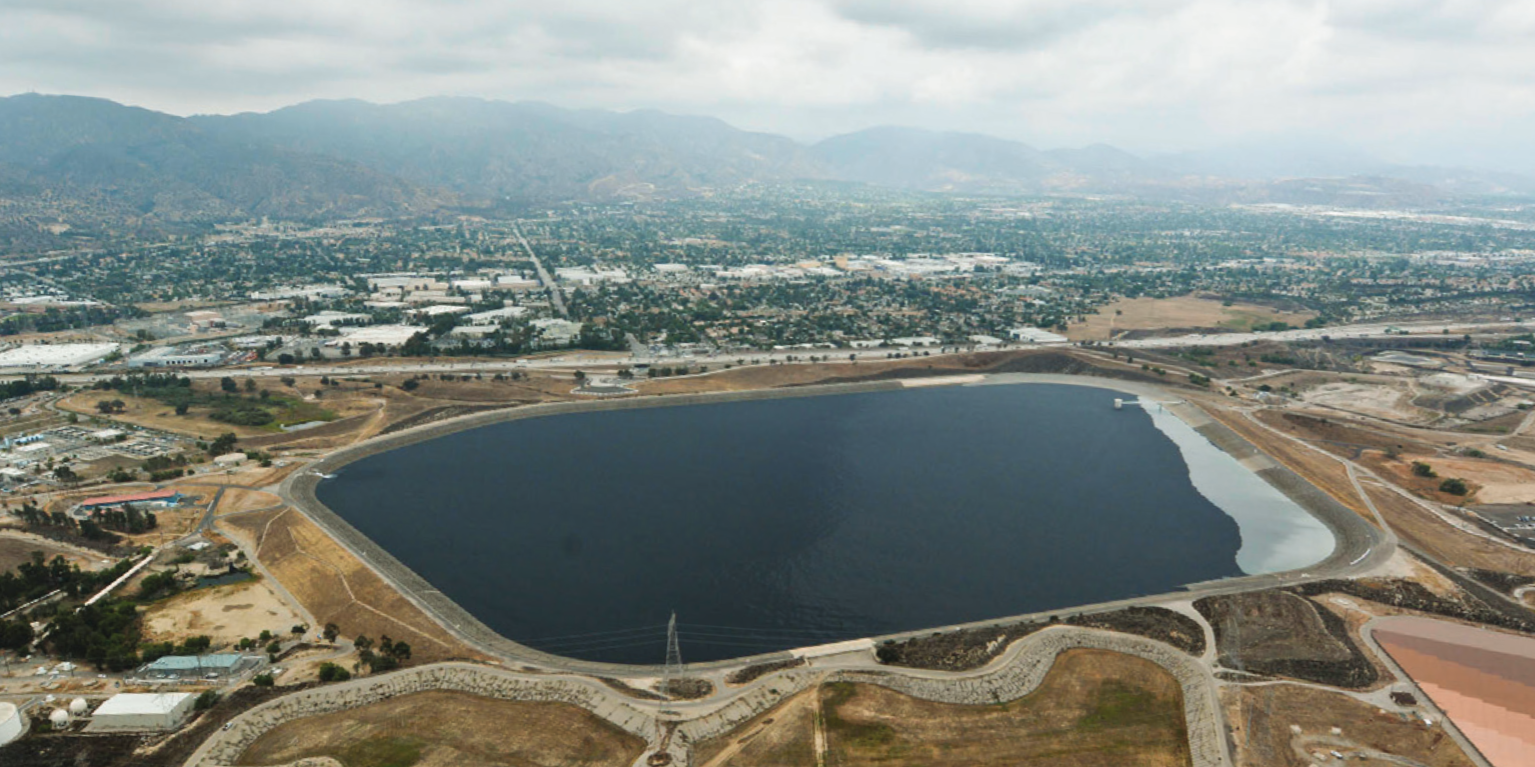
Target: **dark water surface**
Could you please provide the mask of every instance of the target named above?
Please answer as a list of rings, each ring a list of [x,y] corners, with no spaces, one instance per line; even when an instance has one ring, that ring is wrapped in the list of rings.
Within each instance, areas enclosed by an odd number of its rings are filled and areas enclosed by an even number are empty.
[[[1174,590],[1184,584],[1241,574],[1234,560],[1240,541],[1236,523],[1194,489],[1179,451],[1140,408],[1112,409],[1115,392],[1079,386],[1032,384],[929,389],[561,415],[492,425],[361,459],[319,486],[320,500],[494,630],[516,641],[575,658],[657,664],[664,658],[664,623],[675,609],[684,661],[713,660],[853,637],[944,625]]]

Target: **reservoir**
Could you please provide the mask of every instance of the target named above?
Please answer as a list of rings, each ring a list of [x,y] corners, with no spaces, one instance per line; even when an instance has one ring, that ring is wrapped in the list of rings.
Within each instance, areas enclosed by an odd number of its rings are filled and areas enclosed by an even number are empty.
[[[319,500],[492,629],[515,641],[552,653],[591,660],[656,664],[664,659],[667,619],[676,611],[683,661],[696,662],[1172,591],[1190,583],[1302,567],[1327,557],[1334,541],[1323,525],[1155,403],[1114,409],[1119,392],[1085,386],[1031,383],[948,387],[565,414],[492,424],[363,458],[319,485]]]

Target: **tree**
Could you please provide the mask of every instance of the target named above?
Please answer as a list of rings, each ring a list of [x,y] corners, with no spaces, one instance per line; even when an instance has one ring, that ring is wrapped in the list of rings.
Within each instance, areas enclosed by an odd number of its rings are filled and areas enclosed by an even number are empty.
[[[257,389],[257,385],[253,378],[247,378],[244,382],[243,387],[246,393],[254,393]]]
[[[323,628],[322,635],[327,642],[334,643],[339,635],[340,631],[338,626],[333,623],[327,623]]]
[[[274,677],[269,673],[255,676],[252,680],[253,685],[260,687],[272,687],[274,684]]]
[[[413,378],[412,379],[408,379],[401,384],[401,388],[405,391],[410,392],[416,390],[419,386],[419,382]]]
[[[232,433],[224,433],[211,443],[208,450],[209,454],[215,456],[223,455],[233,451],[237,442],[237,436]]]
[[[200,711],[209,709],[215,705],[220,699],[219,693],[213,690],[207,690],[200,694],[196,699],[194,703],[194,709]]]
[[[238,385],[232,377],[226,377],[221,378],[220,382],[221,390],[227,393],[234,393],[238,392]]]
[[[278,362],[282,365],[292,365],[297,361],[294,355],[285,352],[278,355]]]
[[[1463,496],[1468,494],[1469,488],[1467,484],[1463,479],[1457,478],[1447,478],[1439,486],[1440,491],[1449,494],[1459,496]]]
[[[1429,464],[1423,462],[1415,461],[1412,465],[1412,472],[1414,476],[1425,478],[1432,478],[1438,476]]]
[[[54,477],[62,482],[71,484],[79,481],[80,477],[68,466],[60,466],[53,470]]]
[[[175,409],[175,414],[181,416],[188,415],[190,405],[186,402],[181,402],[176,404]]]

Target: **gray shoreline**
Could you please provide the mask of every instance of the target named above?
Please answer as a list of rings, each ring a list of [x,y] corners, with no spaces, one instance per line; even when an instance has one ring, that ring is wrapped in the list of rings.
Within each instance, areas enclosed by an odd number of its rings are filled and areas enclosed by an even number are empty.
[[[636,397],[535,405],[470,414],[377,437],[330,454],[291,474],[281,485],[280,494],[432,618],[469,645],[508,662],[608,676],[654,676],[660,667],[586,661],[547,653],[513,641],[492,630],[319,501],[314,493],[322,473],[333,473],[352,462],[393,449],[492,424],[572,413],[905,390],[907,386],[896,380],[732,392]],[[1261,451],[1197,407],[1185,402],[1168,409],[1323,523],[1333,534],[1337,544],[1330,556],[1302,570],[1239,577],[1185,586],[1186,590],[873,637],[875,643],[930,635],[937,632],[1013,623],[1185,600],[1199,596],[1257,590],[1363,572],[1391,555],[1393,548],[1377,528]],[[1151,398],[1170,396],[1168,390],[1152,385],[1114,379],[1052,374],[995,374],[974,385],[1045,383],[1090,386]],[[688,665],[693,672],[729,669],[793,657],[786,651]]]

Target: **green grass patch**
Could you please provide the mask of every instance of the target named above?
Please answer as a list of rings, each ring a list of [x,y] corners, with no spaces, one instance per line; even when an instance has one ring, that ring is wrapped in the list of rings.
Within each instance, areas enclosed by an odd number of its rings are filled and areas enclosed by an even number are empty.
[[[856,693],[856,687],[851,683],[834,683],[826,686],[823,697],[822,706],[825,727],[831,742],[841,747],[863,749],[888,748],[898,746],[896,732],[889,725],[852,722],[841,719],[839,709]]]
[[[1077,722],[1079,728],[1088,731],[1099,731],[1148,724],[1159,724],[1169,720],[1179,712],[1174,712],[1168,702],[1160,700],[1149,691],[1132,687],[1116,680],[1108,680],[1096,689],[1089,709]]]
[[[332,755],[346,767],[411,767],[421,761],[424,742],[418,738],[387,735],[380,735],[350,745]]]

